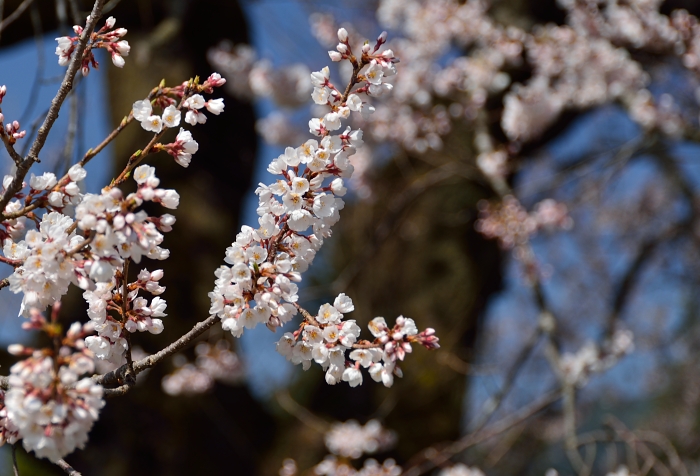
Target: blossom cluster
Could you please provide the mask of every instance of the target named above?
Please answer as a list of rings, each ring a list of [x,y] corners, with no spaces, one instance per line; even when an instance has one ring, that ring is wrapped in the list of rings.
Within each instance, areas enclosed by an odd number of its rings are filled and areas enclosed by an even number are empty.
[[[91,67],[98,68],[99,64],[95,58],[92,50],[102,48],[106,50],[111,56],[112,61],[115,66],[122,68],[125,63],[124,57],[128,56],[131,48],[128,41],[120,39],[126,35],[127,31],[125,28],[114,28],[116,21],[114,17],[110,16],[106,21],[104,26],[100,29],[92,33],[86,47],[82,60],[81,67],[81,71],[84,77],[88,75]],[[58,57],[58,63],[62,66],[67,66],[77,46],[84,29],[81,25],[74,25],[73,28],[76,36],[67,36],[56,38],[58,44],[55,53]]]
[[[168,395],[198,395],[211,390],[216,382],[220,382],[228,384],[234,384],[239,382],[243,379],[245,374],[242,362],[234,352],[230,350],[228,342],[222,339],[214,345],[204,342],[198,344],[195,349],[196,357],[194,363],[186,363],[186,358],[180,354],[174,361],[179,367],[172,373],[164,377],[162,381],[162,388]]]
[[[563,204],[557,202],[552,199],[546,199],[536,204],[533,213],[528,213],[515,196],[507,195],[500,202],[493,204],[484,200],[479,203],[480,217],[475,226],[477,230],[489,239],[497,239],[503,248],[508,249],[527,243],[532,235],[540,229],[560,229],[569,230],[573,225],[573,220],[569,217],[567,207]]]
[[[201,110],[205,108],[214,115],[219,115],[224,109],[223,98],[206,100],[200,93],[191,93],[193,84],[187,81],[176,87],[161,89],[159,96],[152,100],[148,98],[134,102],[132,109],[132,115],[135,120],[139,121],[143,129],[158,134],[165,128],[173,128],[179,126],[182,118],[182,109],[186,109],[185,122],[193,126],[206,123],[207,117]],[[180,156],[182,151],[190,156],[197,151],[197,143],[192,140],[191,133],[182,129],[178,135],[176,143],[171,146],[168,152],[175,156],[179,163],[185,167],[189,164],[189,161]],[[201,91],[212,92],[214,87],[219,87],[227,82],[217,73],[213,73],[201,86]],[[162,108],[162,115],[153,114],[153,103]],[[180,99],[179,105],[176,100]]]
[[[479,469],[475,467],[469,467],[461,463],[458,463],[448,468],[442,469],[438,474],[438,476],[485,476],[483,472]]]
[[[632,332],[627,330],[617,330],[601,349],[593,342],[587,343],[575,353],[566,353],[561,356],[560,369],[565,382],[581,387],[585,386],[591,374],[598,373],[610,368],[618,362],[620,358],[634,350],[633,336]]]
[[[345,380],[352,387],[362,384],[363,378],[360,368],[366,368],[374,381],[381,382],[388,387],[393,386],[394,376],[402,377],[402,372],[398,361],[403,361],[406,354],[412,352],[411,342],[418,343],[429,349],[439,348],[438,338],[434,336],[434,329],[428,328],[419,334],[415,323],[412,319],[399,316],[393,329],[388,327],[384,318],[378,316],[367,325],[375,338],[373,342],[365,341],[356,342],[361,331],[354,320],[343,321],[342,310],[348,312],[355,308],[350,299],[342,293],[336,299],[333,306],[327,303],[320,307],[318,315],[314,318],[308,318],[299,331],[285,333],[277,344],[277,351],[295,364],[301,364],[305,370],[309,368],[312,360],[321,366],[326,371],[325,380],[330,386]],[[353,349],[349,355],[350,360],[346,359],[345,351]]]
[[[339,134],[331,134],[342,129],[342,122],[354,112],[368,118],[375,108],[361,99],[360,94],[377,95],[392,89],[384,78],[395,75],[395,58],[391,50],[379,51],[386,40],[386,33],[380,35],[373,49],[365,42],[359,59],[353,55],[346,30],[341,28],[337,35],[340,42],[335,52],[328,52],[333,60],[349,60],[355,72],[348,92],[342,92],[331,83],[329,67],[311,74],[312,98],[317,105],[330,107],[330,112],[309,121],[309,132],[321,139],[310,139],[297,148],[287,147],[284,153],[269,163],[268,172],[281,177],[270,185],[260,184],[256,191],[259,198],[259,228],[244,226],[234,242],[226,251],[225,261],[231,266],[221,266],[216,272],[215,290],[210,293],[211,303],[210,314],[220,317],[223,327],[237,337],[261,323],[273,330],[289,321],[297,313],[298,283],[338,219],[346,189],[343,179],[351,177],[354,168],[349,159],[363,144],[363,131],[347,128]],[[332,385],[344,380],[354,387],[363,382],[359,366],[368,367],[373,378],[389,386],[393,383],[393,374],[401,375],[396,362],[411,350],[411,341],[419,342],[429,348],[437,348],[437,340],[430,329],[419,335],[412,320],[401,317],[389,336],[385,321],[374,320],[376,343],[363,345],[349,354],[354,363],[345,360],[345,351],[357,346],[360,330],[354,320],[343,321],[343,314],[354,311],[351,299],[341,293],[332,304],[322,305],[316,317],[306,316],[299,331],[284,334],[276,349],[294,363],[308,369],[313,359],[326,370],[326,381]]]
[[[396,443],[396,436],[394,432],[386,429],[376,420],[371,420],[363,426],[353,419],[344,423],[334,423],[324,436],[325,445],[332,454],[327,456],[313,468],[313,474],[325,476],[337,476],[341,475],[354,476],[398,476],[403,471],[393,459],[388,459],[381,463],[374,459],[370,458],[364,461],[362,466],[358,471],[347,460],[357,460],[364,454],[370,454],[391,449]],[[285,459],[279,472],[279,476],[293,476],[299,473],[296,463],[293,459]]]
[[[375,420],[368,421],[364,426],[353,420],[342,423],[334,423],[326,433],[324,438],[327,449],[335,455],[353,459],[358,459],[364,454],[370,454],[389,449],[395,445],[396,441],[396,437],[395,433],[382,427],[379,421]]]
[[[10,367],[9,388],[4,396],[4,407],[0,411],[0,424],[2,428],[2,442],[14,443],[20,438],[25,449],[55,462],[75,449],[84,447],[90,431],[104,404],[102,387],[94,383],[89,377],[79,378],[94,373],[94,356],[86,347],[84,338],[93,331],[91,323],[83,325],[77,322],[72,324],[64,337],[56,335],[55,322],[50,323],[34,308],[29,320],[23,327],[27,329],[43,330],[60,343],[58,352],[28,348],[18,344],[10,346],[9,351],[15,355],[29,356]],[[53,311],[54,317],[61,305],[56,304]]]

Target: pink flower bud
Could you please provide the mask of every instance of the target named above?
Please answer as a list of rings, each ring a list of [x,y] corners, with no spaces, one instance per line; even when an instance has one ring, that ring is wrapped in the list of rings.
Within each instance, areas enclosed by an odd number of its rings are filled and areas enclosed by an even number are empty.
[[[105,27],[108,29],[112,29],[114,26],[116,22],[116,19],[112,16],[111,16],[106,20],[105,25]]]
[[[348,37],[348,33],[346,29],[344,28],[340,28],[337,33],[339,41],[344,43],[347,42]]]
[[[124,59],[121,55],[117,53],[113,53],[111,58],[113,63],[116,67],[122,68],[125,64],[125,60]]]
[[[329,56],[332,61],[337,62],[341,61],[342,59],[342,55],[340,52],[336,51],[328,51]]]
[[[212,73],[209,77],[206,82],[213,87],[219,87],[225,84],[226,83],[226,79],[222,77],[221,76],[220,74],[216,73]]]
[[[382,44],[386,42],[387,36],[387,31],[383,31],[379,36],[376,41],[380,44]]]

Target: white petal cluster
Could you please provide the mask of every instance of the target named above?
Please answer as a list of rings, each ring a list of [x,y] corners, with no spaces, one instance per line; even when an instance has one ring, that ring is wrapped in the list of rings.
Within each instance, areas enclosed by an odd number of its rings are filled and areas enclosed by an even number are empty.
[[[67,256],[67,252],[74,248],[84,241],[83,237],[66,231],[74,224],[71,218],[58,212],[44,214],[37,230],[28,230],[24,239],[16,243],[6,238],[3,248],[3,253],[6,258],[24,261],[9,277],[10,291],[24,294],[19,315],[28,315],[30,309],[34,307],[41,309],[53,303],[66,293],[71,282],[76,283],[83,277],[73,257]]]
[[[53,359],[36,351],[35,356],[19,362],[12,367],[9,382],[10,387],[5,396],[5,416],[15,427],[25,449],[55,462],[76,449],[84,447],[88,437],[88,433],[98,418],[100,409],[104,406],[102,387],[93,383],[89,377],[78,381],[79,371],[62,365],[56,375]]]
[[[103,48],[110,53],[113,64],[117,67],[122,68],[125,63],[124,57],[128,56],[131,48],[127,41],[121,39],[128,31],[123,28],[114,28],[116,21],[114,17],[110,16],[106,21],[104,26],[100,29],[95,31],[88,42],[85,53],[82,67],[83,75],[87,75],[89,71],[89,65],[98,66],[91,52],[92,48]],[[83,30],[82,26],[76,25],[72,28],[77,36],[65,36],[56,38],[57,44],[55,53],[58,57],[58,63],[62,66],[67,66],[77,45]]]
[[[165,128],[170,128],[179,126],[181,119],[181,111],[173,105],[167,106],[163,111],[161,116],[154,114],[151,102],[147,99],[134,102],[132,108],[132,112],[134,119],[140,122],[143,129],[150,132],[159,133]]]
[[[438,476],[485,476],[485,474],[479,469],[475,467],[469,467],[461,463],[458,463],[453,466],[441,470],[438,474]]]
[[[329,82],[330,71],[327,67],[311,74],[312,97],[317,104],[330,106],[332,110],[323,116],[309,120],[309,131],[319,139],[311,139],[296,148],[289,147],[268,165],[268,172],[280,177],[272,184],[260,184],[256,191],[259,198],[259,228],[244,226],[226,253],[226,264],[216,271],[215,290],[209,294],[211,301],[210,313],[222,319],[222,327],[237,337],[261,323],[273,330],[290,320],[297,312],[297,284],[338,219],[345,202],[340,198],[347,192],[344,182],[354,171],[349,159],[363,144],[363,132],[347,127],[342,133],[334,134],[353,111],[368,116],[374,109],[363,102],[356,93],[346,97]],[[396,361],[412,350],[410,342],[418,342],[429,348],[438,348],[437,340],[431,328],[418,335],[413,320],[400,317],[388,336],[386,325],[375,322],[375,342],[358,343],[360,329],[354,320],[343,320],[343,315],[355,310],[351,299],[341,293],[334,302],[322,305],[316,318],[307,315],[298,332],[284,334],[277,344],[277,350],[289,360],[308,370],[313,360],[326,371],[325,379],[329,385],[345,381],[354,388],[363,382],[361,367],[369,368],[371,377],[391,387],[394,375],[402,375]],[[366,63],[357,79],[367,84],[360,89],[373,95],[392,89],[382,78],[395,74],[394,55],[390,50],[376,53],[387,37],[382,33],[372,54],[367,45],[363,46],[363,59]],[[347,32],[340,30],[337,35],[348,51]],[[346,351],[351,350],[350,357],[353,362],[346,359]]]
[[[199,343],[195,349],[196,359],[194,363],[186,363],[182,365],[173,373],[163,378],[162,383],[163,390],[170,395],[197,395],[209,391],[217,381],[229,384],[239,383],[245,375],[242,363],[236,354],[230,348],[226,340],[221,340],[213,346],[205,342]]]
[[[601,372],[612,367],[625,355],[631,352],[634,348],[632,331],[624,330],[618,330],[613,334],[612,339],[600,348],[592,342],[588,342],[575,353],[566,353],[562,355],[559,369],[563,378],[567,383],[581,387],[585,386],[591,374]]]
[[[334,423],[324,437],[326,447],[333,454],[347,458],[354,459],[358,459],[364,454],[369,454],[390,449],[396,443],[396,436],[394,432],[383,428],[379,421],[375,420],[370,420],[363,426],[353,419],[343,423]]]

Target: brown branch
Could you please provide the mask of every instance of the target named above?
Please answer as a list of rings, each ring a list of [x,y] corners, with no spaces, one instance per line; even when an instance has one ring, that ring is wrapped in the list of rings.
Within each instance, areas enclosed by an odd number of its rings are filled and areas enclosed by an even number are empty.
[[[82,476],[80,472],[76,471],[70,464],[68,464],[65,460],[61,459],[60,460],[56,462],[56,465],[60,467],[64,472],[70,476]]]
[[[7,278],[3,278],[5,279],[0,280],[0,289],[4,288],[5,287],[9,286],[9,279]]]
[[[0,33],[12,23],[32,4],[34,0],[24,0],[17,8],[14,12],[7,16],[0,24]]]
[[[214,325],[219,319],[215,316],[211,316],[206,319],[198,323],[187,333],[160,351],[133,363],[133,371],[137,375],[141,372],[154,366],[169,356],[188,346],[197,337]],[[126,364],[113,371],[103,375],[97,375],[92,377],[94,382],[105,387],[117,387],[125,383],[124,377],[129,367]],[[126,389],[122,391],[126,394]]]
[[[31,166],[39,160],[38,156],[44,146],[49,133],[58,117],[60,109],[66,97],[73,87],[75,76],[82,64],[83,56],[89,39],[95,27],[101,16],[101,10],[105,0],[96,0],[89,19],[81,35],[77,46],[74,52],[63,80],[45,118],[31,147],[28,154],[19,164],[12,182],[0,199],[0,214],[4,209],[8,202],[21,190],[23,181]]]

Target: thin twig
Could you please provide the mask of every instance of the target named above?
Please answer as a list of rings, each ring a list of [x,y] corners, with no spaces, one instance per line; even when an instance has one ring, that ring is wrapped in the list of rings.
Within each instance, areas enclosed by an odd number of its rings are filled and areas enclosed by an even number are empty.
[[[417,457],[418,461],[408,465],[402,476],[418,476],[444,464],[451,458],[472,446],[479,444],[504,432],[524,422],[561,398],[561,389],[556,389],[544,395],[539,399],[524,407],[517,412],[500,420],[478,432],[468,434],[439,451],[432,448],[425,450]]]
[[[24,0],[17,8],[14,12],[7,16],[0,24],[0,34],[8,26],[16,20],[26,9],[29,5],[33,3],[34,0]]]
[[[72,466],[62,459],[61,459],[55,463],[59,467],[70,476],[82,476],[81,473],[72,468]]]
[[[16,447],[16,443],[12,445],[12,454],[13,468],[14,476],[19,476],[19,471],[16,454],[17,446]]]
[[[133,363],[133,369],[136,376],[143,371],[152,367],[169,356],[188,346],[192,341],[211,327],[219,320],[216,316],[211,316],[206,319],[198,323],[187,333],[160,351]],[[128,366],[125,364],[115,370],[103,375],[97,375],[92,377],[94,382],[105,387],[118,387],[124,383],[124,379]]]
[[[471,432],[479,431],[488,422],[490,418],[498,409],[512,388],[515,381],[521,370],[538,343],[541,335],[541,327],[538,327],[516,357],[506,375],[505,381],[500,390],[483,405],[481,413],[471,426]]]
[[[82,64],[83,57],[87,44],[94,29],[101,16],[101,10],[105,0],[96,0],[91,14],[81,35],[77,46],[72,57],[62,83],[52,103],[48,113],[27,155],[17,167],[14,178],[0,199],[0,211],[4,211],[7,204],[21,189],[23,181],[29,170],[34,163],[39,161],[39,155],[54,124],[58,117],[60,109],[66,97],[73,87],[75,76]]]
[[[24,111],[20,117],[19,122],[22,123],[28,119],[37,102],[42,79],[44,74],[45,62],[43,34],[40,12],[36,3],[33,3],[30,13],[30,16],[33,29],[37,55],[37,65],[35,73],[35,77],[29,95],[29,99]]]
[[[327,432],[329,428],[328,422],[317,416],[294,400],[287,390],[276,393],[275,397],[279,405],[292,416],[296,417],[299,421],[320,433],[323,434]]]

